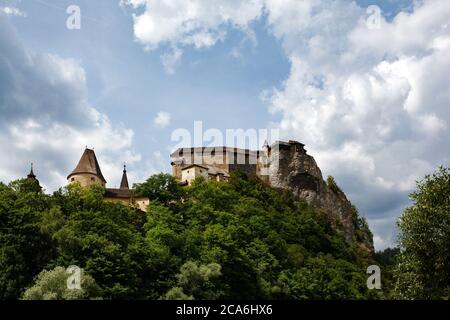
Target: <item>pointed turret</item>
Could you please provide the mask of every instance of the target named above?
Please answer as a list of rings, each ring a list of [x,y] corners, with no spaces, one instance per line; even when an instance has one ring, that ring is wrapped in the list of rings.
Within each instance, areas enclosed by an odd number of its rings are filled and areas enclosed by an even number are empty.
[[[106,181],[102,173],[94,151],[94,150],[86,148],[83,154],[76,167],[72,172],[67,178],[69,183],[78,182],[84,187],[95,183],[99,183],[103,186],[106,186]]]
[[[120,187],[120,189],[129,189],[128,179],[127,176],[126,166],[124,163],[124,168],[121,182]]]
[[[31,163],[31,168],[30,172],[27,176],[28,179],[31,179],[36,180],[36,176],[33,171],[33,163]]]
[[[36,186],[37,190],[35,191],[40,192],[42,191],[42,186],[41,188],[40,183],[39,181],[34,173],[33,168],[33,163],[31,163],[31,167],[30,172],[27,176],[27,179],[33,182]]]

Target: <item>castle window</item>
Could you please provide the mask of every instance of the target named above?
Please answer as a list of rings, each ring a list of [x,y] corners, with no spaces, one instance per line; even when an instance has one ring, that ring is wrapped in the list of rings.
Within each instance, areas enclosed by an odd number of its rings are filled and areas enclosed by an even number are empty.
[[[91,181],[95,181],[96,180],[92,177],[91,176]]]
[[[75,182],[75,178],[71,178],[72,183],[74,180]]]

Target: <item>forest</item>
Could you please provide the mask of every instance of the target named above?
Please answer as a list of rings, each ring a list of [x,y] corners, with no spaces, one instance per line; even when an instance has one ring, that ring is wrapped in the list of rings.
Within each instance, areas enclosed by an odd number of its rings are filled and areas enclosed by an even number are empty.
[[[450,170],[442,167],[417,183],[416,191],[411,195],[412,203],[402,215],[398,223],[400,234],[397,247],[374,253],[361,246],[356,238],[350,243],[323,213],[294,198],[289,192],[277,190],[241,173],[233,173],[229,182],[217,182],[198,179],[189,187],[181,187],[172,176],[165,174],[153,175],[145,183],[134,185],[134,192],[152,199],[146,213],[131,207],[103,201],[104,188],[97,186],[83,188],[73,185],[62,188],[52,194],[46,194],[32,181],[26,179],[0,185],[0,299],[23,299],[30,300],[53,299],[271,299],[275,300],[384,299],[449,299],[450,290]],[[368,290],[366,268],[371,265],[379,265],[382,271],[382,290]],[[74,265],[81,267],[81,290],[68,290],[66,268]],[[361,225],[361,217],[356,217],[355,226]]]

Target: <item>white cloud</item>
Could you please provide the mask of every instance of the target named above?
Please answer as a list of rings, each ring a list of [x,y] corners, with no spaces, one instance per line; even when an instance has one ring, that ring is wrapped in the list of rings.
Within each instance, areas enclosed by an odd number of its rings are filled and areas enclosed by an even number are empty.
[[[114,127],[107,116],[99,112],[88,103],[86,77],[84,70],[78,61],[47,54],[40,54],[29,51],[18,41],[15,31],[6,19],[0,16],[0,110],[2,115],[0,119],[0,145],[4,156],[0,158],[0,181],[7,182],[24,177],[28,173],[30,161],[35,163],[35,172],[45,188],[54,190],[66,184],[66,177],[76,165],[83,151],[85,146],[94,147],[106,178],[112,185],[120,179],[122,161],[129,163],[136,163],[142,158],[132,149],[133,131],[122,127]]]
[[[153,50],[160,47],[168,47],[167,51],[161,55],[161,61],[167,74],[172,75],[176,72],[176,68],[183,54],[183,47],[190,46],[196,49],[208,48],[223,40],[226,36],[229,28],[240,30],[244,34],[244,39],[241,43],[240,47],[247,41],[255,45],[256,41],[254,33],[250,26],[252,22],[258,20],[263,14],[264,0],[229,0],[225,1],[219,0],[161,0],[157,1],[151,0],[121,0],[119,5],[132,7],[136,12],[133,16],[134,24],[134,33],[136,41],[144,45],[146,50]],[[240,48],[235,47],[230,53],[235,58],[239,57]]]
[[[160,111],[154,119],[153,122],[156,128],[163,128],[167,127],[170,123],[171,121],[171,117],[170,113],[162,111]]]
[[[181,0],[122,0],[120,4],[132,6],[135,10],[145,8],[134,15],[134,33],[137,40],[147,46],[148,49],[153,49],[163,45],[188,45],[197,48],[211,47],[226,36],[227,27],[239,29],[245,32],[252,21],[259,18],[262,12],[263,0],[250,0],[246,1],[236,0],[223,1],[219,0],[193,0],[189,1]]]
[[[174,48],[172,52],[161,55],[161,60],[165,70],[167,74],[172,75],[176,72],[175,71],[176,67],[180,60],[182,56],[183,52],[182,50],[178,48]]]

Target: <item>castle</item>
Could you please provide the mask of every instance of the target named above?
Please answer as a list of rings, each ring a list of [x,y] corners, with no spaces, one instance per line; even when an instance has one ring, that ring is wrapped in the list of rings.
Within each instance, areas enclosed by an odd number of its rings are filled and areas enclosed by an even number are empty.
[[[315,208],[325,213],[336,226],[342,231],[349,242],[354,238],[356,230],[354,219],[355,215],[355,209],[342,191],[338,188],[328,185],[324,180],[320,169],[312,156],[308,155],[304,144],[291,140],[289,141],[277,141],[271,145],[266,142],[261,150],[253,150],[220,146],[221,147],[202,147],[180,148],[171,154],[172,175],[179,180],[181,185],[188,186],[198,177],[202,177],[208,180],[227,181],[232,171],[239,171],[257,177],[265,183],[274,188],[288,190],[298,199],[302,199]],[[78,183],[84,187],[94,184],[98,184],[105,187],[104,201],[117,202],[145,211],[150,201],[148,198],[136,196],[129,187],[126,167],[124,167],[120,188],[106,188],[106,182],[95,154],[94,150],[86,148],[76,167],[67,177],[69,184]],[[366,247],[373,251],[373,241],[369,237],[363,241]],[[36,179],[32,169],[28,178]]]
[[[277,141],[271,145],[266,142],[261,150],[253,150],[224,147],[204,147],[180,148],[171,154],[172,174],[184,185],[190,185],[196,178],[201,176],[208,180],[225,181],[229,178],[232,171],[239,171],[244,172],[248,175],[255,176],[273,188],[288,190],[298,199],[302,199],[315,208],[325,213],[339,230],[342,230],[347,240],[351,241],[355,235],[356,229],[354,220],[355,210],[351,203],[340,189],[329,185],[324,181],[321,171],[313,157],[307,154],[304,144],[297,141]],[[372,240],[368,238],[363,241],[366,247],[373,250]]]
[[[271,145],[265,142],[261,150],[253,150],[237,148],[223,147],[208,147],[186,148],[180,148],[171,154],[172,174],[181,181],[181,184],[190,185],[195,178],[201,176],[209,180],[227,181],[232,171],[240,171],[252,176],[256,176],[265,182],[272,184],[271,179],[277,173],[280,156],[280,152],[284,155],[297,153],[306,156],[306,151],[303,144],[292,140],[288,142],[278,141]]]
[[[99,184],[105,188],[104,200],[108,202],[117,202],[134,207],[145,212],[150,200],[148,198],[135,195],[129,187],[126,166],[124,166],[121,182],[119,188],[106,188],[106,182],[101,170],[96,156],[94,150],[86,148],[74,170],[67,176],[68,184],[79,183],[83,188],[95,184]]]

